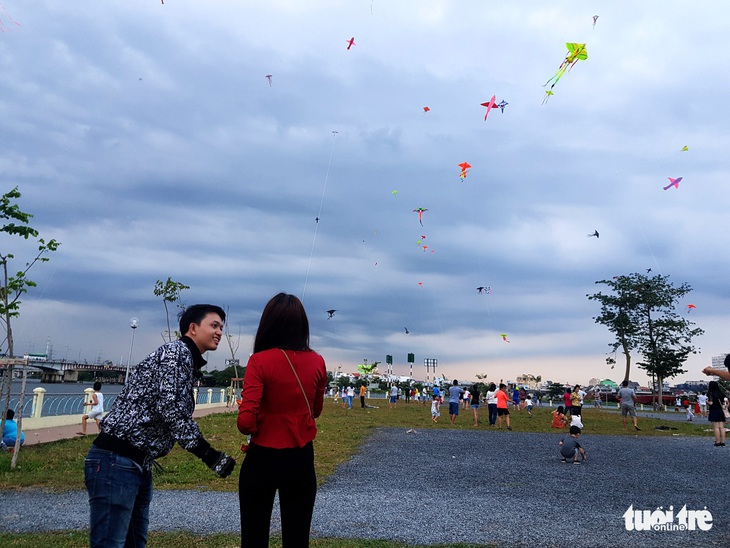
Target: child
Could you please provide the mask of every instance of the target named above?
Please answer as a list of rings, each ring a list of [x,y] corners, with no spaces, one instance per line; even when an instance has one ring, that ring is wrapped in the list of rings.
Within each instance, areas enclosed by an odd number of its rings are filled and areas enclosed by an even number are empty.
[[[570,435],[559,443],[560,451],[562,458],[561,462],[566,463],[572,460],[573,464],[579,465],[578,455],[580,454],[582,458],[582,462],[586,460],[586,455],[584,450],[578,441],[582,430],[576,426],[570,426]]]
[[[692,421],[694,416],[694,415],[691,408],[690,402],[688,398],[685,398],[682,403],[686,411],[686,417],[688,421]]]
[[[570,424],[571,428],[575,426],[576,427],[580,429],[584,428],[583,427],[582,418],[581,420],[581,415],[577,414],[572,414],[570,418]]]
[[[433,396],[431,408],[432,420],[432,422],[436,423],[437,422],[437,418],[440,417],[439,406],[439,402],[440,398],[439,395],[434,394]]]
[[[564,413],[563,406],[560,406],[552,413],[553,417],[551,425],[552,428],[564,428],[567,424],[568,421]]]
[[[103,413],[103,395],[101,391],[102,384],[98,381],[94,383],[93,388],[94,392],[90,401],[83,404],[85,406],[92,406],[88,413],[82,416],[82,431],[77,434],[86,436],[87,430],[87,420],[90,418],[94,419],[97,425],[97,429],[100,431],[100,423]]]
[[[532,417],[531,410],[532,412],[533,402],[531,398],[531,395],[527,395],[526,398],[525,403],[528,416]]]
[[[708,388],[708,397],[709,407],[708,420],[713,423],[715,441],[714,445],[717,447],[724,447],[726,439],[725,430],[725,423],[726,419],[723,407],[724,405],[725,396],[717,381],[710,381]]]

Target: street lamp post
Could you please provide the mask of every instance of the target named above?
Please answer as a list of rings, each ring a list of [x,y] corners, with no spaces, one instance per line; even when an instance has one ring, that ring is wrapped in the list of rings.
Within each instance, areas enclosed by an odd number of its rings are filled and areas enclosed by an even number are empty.
[[[125,377],[125,385],[129,375],[129,371],[131,364],[135,332],[138,326],[138,318],[134,317],[130,319],[130,327],[132,331],[130,350],[130,354],[129,354]]]

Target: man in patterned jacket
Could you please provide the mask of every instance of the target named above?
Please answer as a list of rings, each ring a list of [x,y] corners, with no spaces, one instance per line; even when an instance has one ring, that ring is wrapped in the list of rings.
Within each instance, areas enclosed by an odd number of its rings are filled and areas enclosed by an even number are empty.
[[[152,496],[152,468],[154,460],[168,454],[176,442],[199,458],[221,477],[228,477],[235,465],[234,459],[222,452],[214,450],[204,438],[192,416],[195,404],[193,394],[193,382],[202,376],[200,370],[206,363],[202,356],[204,352],[218,349],[226,313],[218,306],[203,304],[188,307],[180,316],[180,333],[185,334],[178,340],[164,344],[140,363],[115,401],[111,410],[101,423],[101,432],[94,442],[85,461],[85,481],[89,495],[90,511],[90,546],[106,548],[128,546],[145,547],[147,539],[149,507]]]

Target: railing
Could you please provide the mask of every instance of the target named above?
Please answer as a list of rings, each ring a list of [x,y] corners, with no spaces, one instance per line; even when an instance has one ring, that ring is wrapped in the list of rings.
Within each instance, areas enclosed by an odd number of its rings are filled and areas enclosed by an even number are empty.
[[[90,388],[85,389],[83,398],[78,394],[63,394],[46,396],[44,388],[40,387],[33,390],[33,397],[24,401],[22,412],[24,430],[80,423],[81,416],[89,409],[84,404],[92,401],[94,389]],[[225,389],[215,390],[211,388],[201,391],[194,388],[194,400],[196,404],[196,409],[224,406],[226,402]],[[104,411],[109,412],[117,395],[104,397]],[[18,412],[19,396],[11,396],[8,407]]]

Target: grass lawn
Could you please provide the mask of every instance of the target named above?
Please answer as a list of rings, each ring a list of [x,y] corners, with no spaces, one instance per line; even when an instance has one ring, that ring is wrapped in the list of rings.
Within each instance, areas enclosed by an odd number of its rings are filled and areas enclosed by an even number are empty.
[[[385,400],[370,400],[366,403],[379,407],[360,409],[358,400],[351,411],[328,399],[318,423],[319,431],[315,444],[315,462],[319,483],[326,481],[339,464],[349,459],[358,449],[374,428],[383,427],[426,429],[440,429],[475,430],[472,411],[462,409],[454,427],[450,425],[447,406],[441,408],[442,415],[437,424],[431,422],[430,405],[400,403],[391,410]],[[56,491],[83,490],[83,461],[94,436],[89,436],[45,444],[23,447],[16,470],[10,470],[10,453],[0,454],[0,490],[40,488]],[[706,421],[691,422],[639,418],[640,432],[635,432],[630,423],[628,432],[623,429],[620,413],[584,407],[584,433],[593,435],[666,436],[678,435],[712,436],[711,427]],[[218,478],[191,454],[177,447],[159,462],[165,471],[154,475],[155,489],[200,489],[224,491],[237,491],[238,473],[224,479]],[[202,432],[214,447],[240,457],[240,447],[244,437],[237,432],[235,413],[224,413],[206,416],[198,420]],[[88,532],[81,531],[25,534],[0,533],[0,546],[80,547],[88,544]],[[202,537],[193,533],[168,533],[156,532],[151,534],[150,546],[182,548],[195,546],[226,547],[240,545],[240,538],[236,535],[216,535]],[[511,411],[512,428],[517,432],[558,432],[550,427],[552,407],[534,408],[531,418],[523,411]],[[353,539],[312,539],[312,547],[341,547],[353,545]],[[368,548],[392,548],[404,544],[360,539],[356,544]],[[480,409],[479,428],[487,435],[493,429],[488,426],[486,409]],[[272,546],[280,546],[280,540],[274,540]],[[672,430],[657,430],[656,427],[668,427]]]

